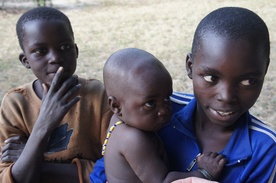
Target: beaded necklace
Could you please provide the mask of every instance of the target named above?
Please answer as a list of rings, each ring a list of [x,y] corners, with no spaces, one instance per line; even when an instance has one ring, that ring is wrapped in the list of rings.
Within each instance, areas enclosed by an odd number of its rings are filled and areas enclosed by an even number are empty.
[[[124,122],[120,121],[116,122],[113,126],[111,126],[106,136],[102,149],[102,155],[104,155],[108,141],[111,135],[111,134],[114,130],[116,126],[122,124],[126,124]]]

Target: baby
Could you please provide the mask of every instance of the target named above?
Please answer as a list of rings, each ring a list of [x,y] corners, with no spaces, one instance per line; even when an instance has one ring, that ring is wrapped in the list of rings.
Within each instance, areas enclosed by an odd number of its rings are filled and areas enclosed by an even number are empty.
[[[103,147],[103,151],[105,162],[106,175],[109,182],[143,182],[158,183],[171,181],[192,176],[206,178],[213,180],[217,178],[226,162],[226,160],[223,156],[216,153],[210,153],[207,155],[201,155],[197,158],[199,170],[187,173],[177,172],[169,172],[167,158],[161,141],[155,132],[162,128],[171,119],[171,106],[170,97],[172,93],[172,79],[169,73],[161,62],[151,54],[143,50],[132,48],[127,48],[116,52],[110,56],[105,65],[103,73],[104,81],[108,98],[108,103],[110,108],[114,114],[111,119],[109,131]]]

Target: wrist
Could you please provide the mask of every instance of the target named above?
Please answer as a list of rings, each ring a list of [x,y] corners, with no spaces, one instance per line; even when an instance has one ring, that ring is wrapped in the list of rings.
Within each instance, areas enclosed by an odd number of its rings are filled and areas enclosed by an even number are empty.
[[[208,180],[213,181],[214,179],[211,174],[208,174],[210,173],[206,170],[202,168],[198,168],[198,172],[200,172],[204,177],[205,178]]]

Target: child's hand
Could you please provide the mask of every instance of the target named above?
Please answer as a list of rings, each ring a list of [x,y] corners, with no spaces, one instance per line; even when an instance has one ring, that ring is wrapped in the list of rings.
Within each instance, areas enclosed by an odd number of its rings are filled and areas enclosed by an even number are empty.
[[[54,77],[51,85],[49,89],[49,91],[45,84],[43,84],[44,91],[43,95],[42,104],[40,110],[40,111],[37,122],[39,121],[39,123],[40,123],[38,128],[42,128],[47,130],[48,133],[52,133],[51,132],[61,121],[65,115],[70,109],[70,108],[80,100],[80,96],[78,94],[80,90],[81,85],[78,83],[78,79],[77,76],[72,76],[67,79],[64,81],[62,81],[63,68],[61,67],[60,67]]]
[[[206,178],[210,180],[211,178],[214,180],[216,180],[218,178],[222,171],[224,166],[227,162],[226,158],[222,155],[215,152],[208,152],[197,157],[198,171],[200,171]],[[208,173],[211,177],[209,179],[208,177]],[[207,170],[207,174],[206,172]]]
[[[5,140],[5,144],[1,149],[1,160],[3,163],[14,162],[18,159],[22,152],[24,148],[27,141],[27,138],[26,138],[22,136],[14,136]]]

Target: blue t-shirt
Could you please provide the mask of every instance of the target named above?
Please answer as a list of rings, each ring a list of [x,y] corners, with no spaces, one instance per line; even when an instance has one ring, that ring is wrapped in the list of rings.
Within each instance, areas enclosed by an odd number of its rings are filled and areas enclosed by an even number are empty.
[[[222,154],[226,157],[228,161],[221,174],[218,181],[225,183],[256,182],[260,183],[265,182],[276,182],[275,171],[276,173],[276,136],[274,131],[266,125],[247,112],[240,117],[237,128],[234,131],[227,145],[224,150],[219,153]],[[192,94],[173,93],[171,100],[172,102],[173,116],[170,122],[163,128],[159,131],[159,135],[163,141],[169,160],[171,166],[171,170],[178,171],[187,172],[187,168],[191,168],[191,171],[198,169],[196,163],[193,167],[189,167],[191,163],[201,151],[196,139],[193,124],[194,119],[193,118],[197,103]],[[106,179],[104,171],[104,160],[102,159],[98,160],[93,171],[90,175],[90,179],[92,183],[102,183],[106,182]]]

